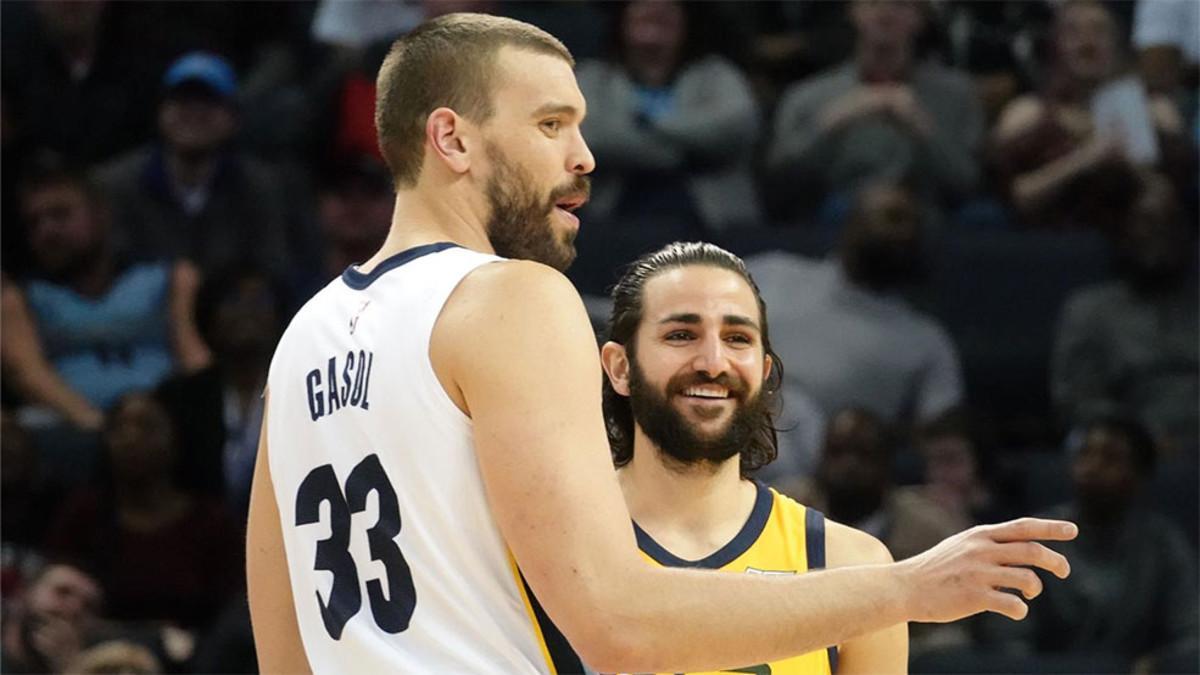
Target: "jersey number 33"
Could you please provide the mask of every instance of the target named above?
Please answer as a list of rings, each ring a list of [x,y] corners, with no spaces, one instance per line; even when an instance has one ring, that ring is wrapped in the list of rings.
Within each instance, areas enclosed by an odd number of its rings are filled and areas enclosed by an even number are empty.
[[[296,499],[296,527],[320,523],[322,501],[329,503],[330,537],[317,541],[314,568],[331,572],[334,580],[326,598],[318,590],[315,594],[326,630],[332,639],[339,640],[346,624],[362,607],[362,594],[357,565],[349,549],[353,514],[366,511],[368,494],[375,491],[378,502],[378,520],[366,532],[371,558],[384,566],[387,584],[386,594],[381,579],[369,579],[366,585],[372,616],[381,630],[393,634],[407,630],[416,606],[416,594],[409,566],[395,539],[402,527],[397,496],[376,454],[370,454],[354,467],[345,481],[344,490],[332,466],[327,463],[310,471],[298,487]]]

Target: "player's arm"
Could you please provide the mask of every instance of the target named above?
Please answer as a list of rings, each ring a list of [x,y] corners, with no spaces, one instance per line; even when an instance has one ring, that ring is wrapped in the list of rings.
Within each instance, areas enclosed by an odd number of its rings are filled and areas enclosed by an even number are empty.
[[[908,623],[900,623],[859,637],[840,645],[838,657],[838,675],[881,675],[889,673],[907,673],[908,657]],[[861,565],[892,563],[892,556],[888,550],[879,540],[867,533],[827,520],[826,525],[826,546],[827,568],[837,568]]]
[[[724,575],[649,566],[638,555],[630,518],[613,470],[601,413],[601,369],[592,331],[579,296],[561,274],[534,263],[507,262],[484,266],[467,276],[446,304],[432,334],[431,353],[434,368],[451,397],[471,416],[480,469],[497,524],[533,590],[554,621],[591,668],[609,672],[668,672],[712,670],[777,660],[848,640],[908,620],[949,620],[988,609],[1021,618],[1026,608],[1018,598],[992,590],[994,586],[1026,588],[1034,595],[1035,575],[1001,573],[1001,560],[1043,566],[1065,576],[1066,560],[1038,544],[1008,545],[997,541],[1067,536],[1062,524],[1043,521],[1018,522],[951,541],[907,563],[838,569],[784,579],[758,575]]]
[[[246,570],[250,612],[259,668],[261,673],[311,673],[301,641],[294,605],[281,528],[280,517],[270,473],[268,454],[266,407],[264,402],[264,416],[250,499],[247,531]]]

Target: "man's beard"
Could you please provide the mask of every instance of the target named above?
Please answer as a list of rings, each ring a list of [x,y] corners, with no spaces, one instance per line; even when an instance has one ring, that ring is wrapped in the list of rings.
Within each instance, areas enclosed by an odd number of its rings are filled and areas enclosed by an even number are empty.
[[[507,258],[537,261],[564,272],[577,256],[574,246],[575,233],[569,230],[557,235],[550,222],[557,202],[566,197],[589,193],[589,180],[579,175],[573,180],[554,189],[546,199],[539,199],[533,188],[534,181],[525,169],[509,161],[497,146],[489,142],[486,147],[488,156],[495,168],[487,186],[487,194],[491,213],[487,231],[492,246],[497,255]]]
[[[672,468],[687,469],[696,466],[708,466],[712,471],[747,448],[765,414],[765,403],[760,392],[749,398],[745,382],[738,377],[725,374],[712,378],[702,373],[675,376],[669,380],[663,393],[647,382],[634,357],[630,357],[630,401],[634,420],[665,458],[669,458],[667,465]],[[725,429],[714,435],[703,435],[672,405],[672,398],[690,387],[704,384],[716,384],[728,388],[730,397],[738,402]]]

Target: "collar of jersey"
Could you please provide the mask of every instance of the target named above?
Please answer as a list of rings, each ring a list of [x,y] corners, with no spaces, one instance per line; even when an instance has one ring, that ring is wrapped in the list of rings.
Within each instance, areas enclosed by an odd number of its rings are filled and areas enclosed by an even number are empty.
[[[735,537],[717,551],[702,559],[693,561],[683,559],[671,553],[659,544],[635,522],[633,524],[639,548],[650,557],[663,566],[716,569],[723,567],[745,553],[760,536],[768,521],[774,501],[770,490],[761,482],[755,481],[757,492],[755,503],[749,518]]]
[[[364,290],[372,283],[389,271],[395,269],[421,257],[451,248],[459,248],[460,246],[452,242],[438,242],[419,246],[405,250],[391,256],[380,263],[368,273],[361,272],[354,266],[347,267],[342,274],[343,281],[351,288],[357,290]]]

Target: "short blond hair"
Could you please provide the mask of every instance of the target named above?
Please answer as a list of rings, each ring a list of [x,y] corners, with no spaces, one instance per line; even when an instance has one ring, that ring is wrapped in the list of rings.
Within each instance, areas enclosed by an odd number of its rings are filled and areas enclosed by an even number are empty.
[[[574,60],[569,51],[559,40],[540,28],[514,19],[474,13],[451,13],[425,22],[393,44],[380,69],[377,81],[375,119],[380,149],[391,171],[396,189],[415,186],[421,170],[426,119],[433,110],[445,106],[477,124],[486,121],[494,112],[495,55],[501,47],[511,46],[561,58],[573,67]]]

